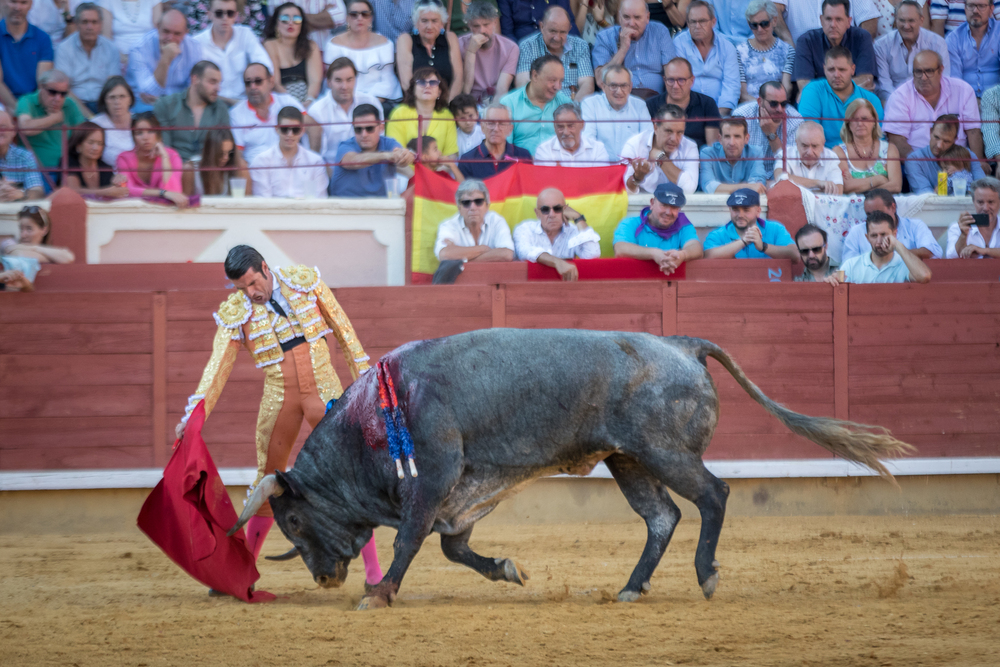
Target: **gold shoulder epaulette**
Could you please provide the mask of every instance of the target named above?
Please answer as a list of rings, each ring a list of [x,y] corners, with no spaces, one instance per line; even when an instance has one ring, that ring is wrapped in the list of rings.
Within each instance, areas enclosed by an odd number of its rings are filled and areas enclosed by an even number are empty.
[[[312,291],[318,287],[320,280],[320,270],[316,267],[309,267],[300,264],[288,267],[282,267],[278,271],[280,279],[290,288],[298,292],[307,293]]]
[[[218,325],[224,327],[231,329],[237,329],[247,322],[252,312],[252,306],[250,301],[242,291],[237,291],[230,295],[220,306],[218,312],[214,313],[213,316]]]

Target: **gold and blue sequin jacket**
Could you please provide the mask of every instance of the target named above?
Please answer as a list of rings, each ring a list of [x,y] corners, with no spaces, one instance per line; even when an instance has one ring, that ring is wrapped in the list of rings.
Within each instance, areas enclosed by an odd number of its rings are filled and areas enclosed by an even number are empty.
[[[206,400],[206,417],[214,407],[233,367],[241,342],[249,349],[258,368],[264,369],[267,376],[279,370],[278,365],[285,357],[280,345],[302,335],[309,344],[317,384],[323,402],[340,396],[342,388],[333,370],[324,337],[331,332],[337,338],[354,380],[368,368],[368,358],[359,342],[350,321],[326,284],[322,282],[318,268],[297,265],[292,267],[275,269],[281,292],[293,310],[286,318],[259,304],[253,304],[242,291],[235,292],[221,304],[214,317],[218,327],[213,344],[213,351],[196,391],[189,399],[185,411],[185,420],[201,398]]]

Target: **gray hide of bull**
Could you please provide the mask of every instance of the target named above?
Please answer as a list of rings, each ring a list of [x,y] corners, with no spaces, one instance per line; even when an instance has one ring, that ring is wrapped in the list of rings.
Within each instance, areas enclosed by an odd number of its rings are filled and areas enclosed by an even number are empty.
[[[702,460],[719,418],[719,398],[706,366],[706,357],[716,358],[753,398],[794,432],[847,459],[867,465],[892,479],[878,458],[905,453],[910,448],[882,429],[795,413],[766,398],[721,348],[705,340],[634,333],[563,330],[490,329],[404,345],[385,357],[414,441],[419,476],[400,479],[386,447],[375,371],[369,371],[353,383],[308,438],[291,471],[268,476],[257,486],[234,532],[269,498],[280,530],[294,545],[319,585],[332,588],[343,584],[350,560],[357,557],[377,525],[397,529],[392,565],[381,582],[368,590],[359,608],[383,607],[393,602],[406,570],[430,531],[440,533],[443,554],[491,579],[523,584],[528,575],[513,560],[480,556],[468,544],[475,523],[534,479],[561,472],[581,472],[604,460],[632,508],[647,522],[647,546],[618,599],[631,602],[649,590],[649,580],[667,547],[681,514],[668,492],[669,488],[695,504],[701,514],[701,532],[695,559],[697,579],[706,597],[711,597],[719,580],[715,552],[724,517],[729,486],[706,470]]]

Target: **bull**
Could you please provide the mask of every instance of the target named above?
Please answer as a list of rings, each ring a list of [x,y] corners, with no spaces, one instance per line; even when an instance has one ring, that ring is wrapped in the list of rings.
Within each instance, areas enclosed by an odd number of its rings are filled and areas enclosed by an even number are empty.
[[[413,437],[419,474],[399,477],[384,443],[376,372],[365,373],[345,393],[307,439],[291,471],[266,476],[254,490],[232,534],[269,500],[279,529],[295,547],[281,558],[301,556],[320,587],[339,587],[345,580],[350,564],[380,525],[397,529],[392,563],[381,583],[367,588],[358,609],[385,607],[393,602],[408,567],[430,532],[439,532],[444,556],[491,579],[523,584],[529,575],[512,559],[485,557],[471,550],[469,542],[475,523],[536,478],[559,473],[584,473],[603,459],[633,510],[644,519],[648,532],[644,551],[618,599],[633,602],[650,589],[650,579],[669,543],[681,514],[668,489],[693,502],[701,514],[701,529],[695,557],[696,577],[705,597],[711,599],[719,580],[716,552],[729,491],[728,485],[707,471],[702,460],[719,418],[719,399],[705,360],[715,358],[753,399],[795,433],[848,460],[860,463],[892,480],[879,458],[907,454],[913,447],[892,437],[885,429],[793,412],[763,395],[723,349],[706,340],[635,333],[553,330],[490,329],[406,344],[384,357]]]

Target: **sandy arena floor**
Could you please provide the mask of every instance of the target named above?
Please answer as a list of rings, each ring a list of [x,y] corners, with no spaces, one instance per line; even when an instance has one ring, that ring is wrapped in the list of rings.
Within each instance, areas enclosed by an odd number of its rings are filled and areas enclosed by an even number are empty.
[[[645,536],[644,525],[480,526],[471,543],[483,555],[516,557],[532,574],[526,588],[486,581],[471,571],[446,561],[432,535],[410,570],[394,608],[366,613],[351,611],[361,596],[363,569],[356,563],[344,589],[318,590],[300,560],[280,563],[261,561],[261,587],[281,596],[275,603],[252,605],[210,597],[141,535],[30,536],[5,535],[0,548],[0,663],[4,665],[615,665],[998,665],[1000,657],[1000,517],[974,517],[848,517],[731,519],[727,522],[718,554],[723,578],[713,601],[703,600],[692,565],[699,522],[685,519],[655,576],[651,593],[637,604],[612,603],[639,556]],[[384,566],[390,557],[392,531],[377,533]],[[275,530],[263,552],[282,553],[287,544]]]

